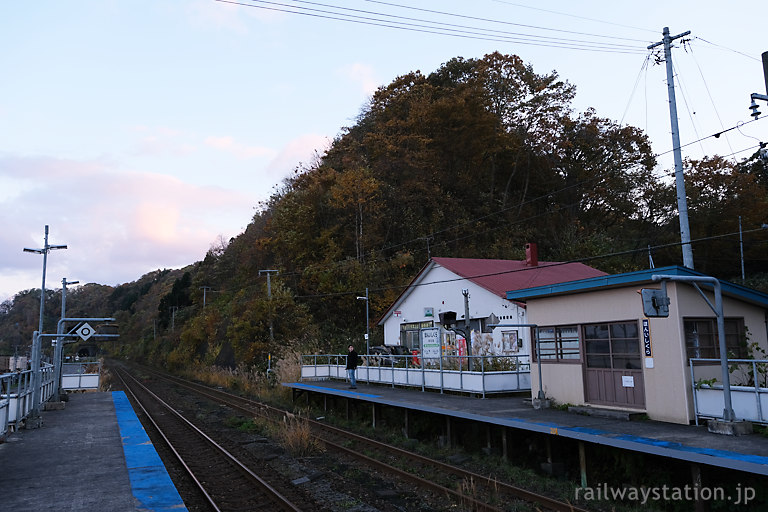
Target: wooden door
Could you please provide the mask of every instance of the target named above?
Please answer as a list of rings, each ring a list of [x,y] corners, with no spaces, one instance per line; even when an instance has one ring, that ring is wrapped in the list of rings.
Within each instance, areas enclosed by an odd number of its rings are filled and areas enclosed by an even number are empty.
[[[641,343],[637,321],[600,324],[591,324],[583,326],[583,336],[585,347],[585,399],[588,404],[618,406],[641,409],[645,408],[645,402],[641,350]]]

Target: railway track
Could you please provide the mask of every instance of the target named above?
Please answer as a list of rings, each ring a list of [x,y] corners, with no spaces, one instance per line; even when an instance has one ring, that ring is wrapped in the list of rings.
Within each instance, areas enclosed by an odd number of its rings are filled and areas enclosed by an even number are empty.
[[[279,511],[296,512],[304,510],[315,510],[314,505],[299,493],[287,494],[285,489],[279,490],[239,460],[237,456],[227,450],[126,371],[114,368],[115,373],[126,391],[141,410],[178,460],[212,511]]]
[[[564,512],[587,512],[571,504],[551,498],[496,479],[426,457],[312,419],[302,419],[310,424],[314,436],[333,453],[341,453],[358,460],[377,471],[384,471],[419,487],[441,495],[447,496],[467,510],[480,511],[501,511],[514,506],[525,507],[535,506],[537,510]],[[159,372],[149,368],[142,368],[158,378],[164,379],[244,414],[267,419],[276,422],[283,422],[287,416],[294,417],[291,413],[256,401]],[[426,479],[418,475],[430,475]]]

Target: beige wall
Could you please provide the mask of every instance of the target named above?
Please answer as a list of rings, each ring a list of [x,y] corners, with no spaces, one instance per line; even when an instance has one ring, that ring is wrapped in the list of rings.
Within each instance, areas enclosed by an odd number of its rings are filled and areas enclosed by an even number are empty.
[[[646,412],[651,419],[686,424],[693,420],[693,407],[690,389],[690,371],[687,364],[683,331],[683,317],[715,317],[714,313],[692,285],[685,283],[669,283],[667,288],[671,300],[669,318],[650,318],[651,358],[644,358],[643,378],[645,388]],[[639,286],[597,291],[554,297],[528,300],[527,307],[530,322],[541,326],[623,321],[637,321],[640,328],[643,315]],[[546,396],[560,403],[585,404],[583,364],[561,364],[542,362],[543,385]],[[764,309],[724,297],[724,316],[743,317],[750,334],[750,341],[756,341],[768,349]],[[538,367],[533,364],[532,373],[533,397],[538,395]],[[659,288],[657,283],[641,286],[647,288]],[[709,293],[710,302],[715,301]]]

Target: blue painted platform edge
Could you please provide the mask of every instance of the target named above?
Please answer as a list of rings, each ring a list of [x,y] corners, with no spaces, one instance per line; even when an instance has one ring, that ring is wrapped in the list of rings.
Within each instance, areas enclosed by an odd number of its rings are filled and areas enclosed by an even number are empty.
[[[382,398],[381,395],[359,392],[347,389],[340,389],[330,388],[308,384],[302,383],[282,383],[283,386],[299,389],[303,389],[314,390],[324,392],[332,391],[343,395],[346,394],[365,397],[372,398]]]
[[[711,456],[762,465],[768,465],[768,457],[741,453],[724,450],[683,445],[682,443],[667,441],[628,434],[617,434],[606,431],[581,427],[575,427],[545,422],[535,422],[521,418],[509,417],[508,420],[524,423],[555,428],[560,432],[574,432],[583,433],[596,436],[606,437],[631,443],[641,444],[665,449]]]
[[[114,391],[112,396],[123,447],[133,495],[136,502],[136,510],[149,511],[183,511],[187,510],[166,469],[123,391]]]

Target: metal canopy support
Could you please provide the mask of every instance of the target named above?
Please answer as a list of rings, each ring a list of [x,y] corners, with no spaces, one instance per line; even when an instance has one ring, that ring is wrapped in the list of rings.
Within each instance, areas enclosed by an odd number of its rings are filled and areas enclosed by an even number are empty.
[[[735,414],[732,407],[730,383],[730,373],[728,365],[724,321],[721,286],[719,280],[713,277],[703,276],[683,276],[661,275],[652,275],[652,281],[661,281],[662,285],[667,281],[691,282],[703,298],[709,307],[713,310],[717,317],[717,325],[719,348],[720,352],[721,372],[723,382],[724,400],[724,406],[723,417],[724,421],[731,422],[735,421]],[[713,285],[715,304],[713,305],[698,286],[697,283],[705,283]]]

